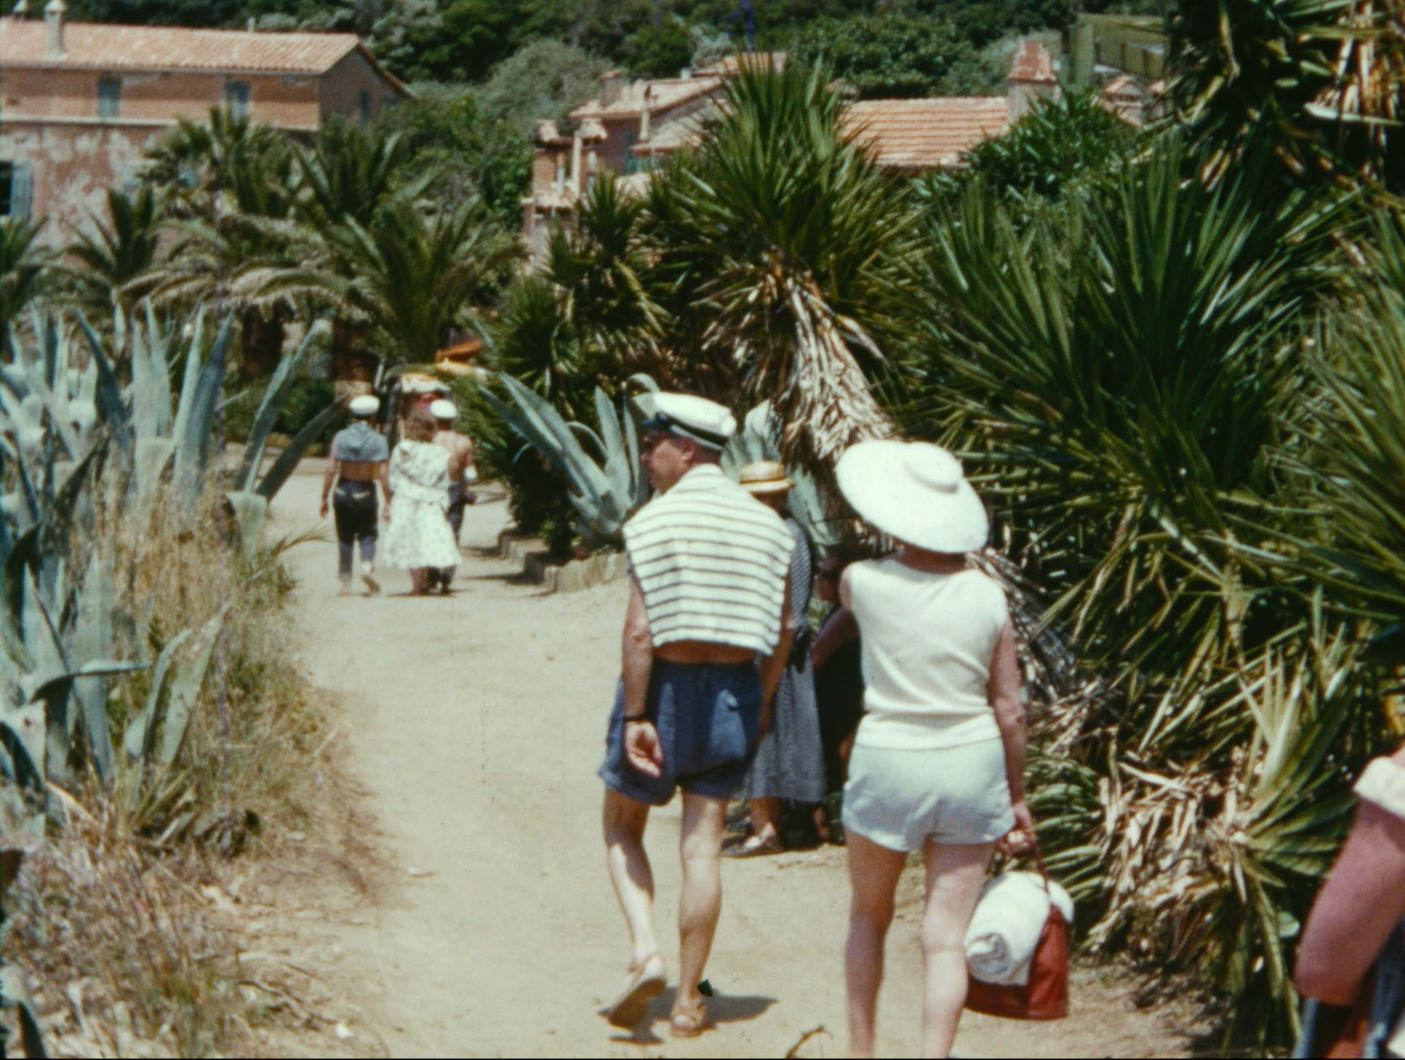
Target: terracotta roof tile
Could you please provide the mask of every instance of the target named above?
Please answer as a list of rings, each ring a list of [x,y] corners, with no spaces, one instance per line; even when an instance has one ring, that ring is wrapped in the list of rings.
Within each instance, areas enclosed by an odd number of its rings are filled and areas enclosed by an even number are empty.
[[[1038,41],[1029,39],[1020,41],[1008,78],[1011,82],[1038,83],[1051,83],[1055,81],[1052,56],[1046,47]]]
[[[784,69],[787,58],[787,52],[756,52],[731,55],[711,65],[700,68],[696,73],[705,76],[733,76],[745,67],[773,66],[779,71]]]
[[[161,26],[132,26],[66,21],[63,27],[64,56],[58,60],[45,57],[45,24],[39,19],[0,18],[0,63],[6,66],[117,69],[176,69],[323,74],[362,44],[356,34],[227,30]]]
[[[602,104],[598,97],[571,111],[570,116],[575,119],[596,118],[622,118],[640,115],[645,108],[655,112],[664,111],[711,93],[721,85],[721,79],[714,77],[693,77],[676,79],[644,80],[623,83],[618,97],[607,105]]]
[[[962,153],[982,140],[1003,132],[1009,117],[1008,99],[1003,96],[872,100],[855,102],[846,110],[845,124],[855,139],[873,146],[880,165],[907,170],[926,170],[958,164]]]

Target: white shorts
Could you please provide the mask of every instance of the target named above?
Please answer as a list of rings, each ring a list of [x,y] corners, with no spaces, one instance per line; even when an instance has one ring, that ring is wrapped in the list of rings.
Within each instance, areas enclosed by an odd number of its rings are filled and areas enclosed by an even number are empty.
[[[1015,826],[1005,766],[1003,743],[999,738],[947,748],[912,750],[854,745],[849,765],[849,778],[843,793],[843,827],[889,849],[906,852],[922,848],[928,840],[941,844],[979,844],[995,841]]]

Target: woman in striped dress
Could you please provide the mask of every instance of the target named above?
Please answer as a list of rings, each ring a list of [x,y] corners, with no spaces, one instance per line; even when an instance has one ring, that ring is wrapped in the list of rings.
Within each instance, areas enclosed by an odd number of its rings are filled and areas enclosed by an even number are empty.
[[[749,835],[741,843],[725,851],[728,857],[747,857],[779,852],[783,846],[780,827],[782,809],[786,801],[812,807],[821,803],[826,793],[820,724],[809,651],[810,631],[807,618],[812,580],[810,543],[798,521],[783,514],[792,483],[786,476],[782,465],[773,461],[761,461],[744,466],[739,477],[741,486],[783,517],[794,541],[790,565],[791,601],[795,640],[774,699],[771,728],[760,740],[742,792],[750,807]]]

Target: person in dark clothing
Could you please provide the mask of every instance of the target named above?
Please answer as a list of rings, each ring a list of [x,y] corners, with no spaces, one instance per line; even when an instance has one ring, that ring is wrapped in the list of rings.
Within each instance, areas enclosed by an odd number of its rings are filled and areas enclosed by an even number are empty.
[[[847,762],[854,734],[862,717],[864,685],[860,658],[861,646],[858,627],[853,615],[838,602],[838,581],[849,560],[833,550],[817,566],[815,591],[818,598],[832,606],[810,646],[825,772],[827,822],[822,826],[817,823],[822,838],[837,838],[840,816],[840,797],[847,775]]]
[[[351,400],[348,407],[354,422],[334,436],[323,485],[319,516],[325,518],[329,509],[329,496],[335,483],[336,492],[331,505],[334,514],[339,548],[339,576],[342,594],[350,593],[353,553],[359,539],[361,558],[361,579],[373,595],[381,589],[373,568],[378,530],[378,505],[374,483],[379,481],[388,505],[391,493],[387,475],[388,446],[385,437],[371,425],[381,403],[372,395],[361,395]]]

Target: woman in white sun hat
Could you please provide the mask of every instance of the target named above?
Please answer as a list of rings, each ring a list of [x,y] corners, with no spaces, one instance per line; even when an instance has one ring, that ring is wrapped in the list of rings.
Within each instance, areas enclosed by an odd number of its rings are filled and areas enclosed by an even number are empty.
[[[851,1052],[856,1056],[871,1056],[886,933],[893,915],[895,888],[909,851],[923,849],[926,865],[926,894],[921,933],[925,964],[922,1054],[948,1056],[964,1004],[968,978],[963,940],[995,847],[1024,847],[1034,826],[1024,798],[1025,731],[1014,636],[1002,588],[967,562],[966,554],[985,545],[989,529],[986,511],[954,456],[934,444],[885,440],[859,443],[844,453],[836,469],[839,488],[860,516],[898,543],[897,551],[885,558],[852,564],[844,571],[840,599],[853,613],[861,630],[866,713],[855,737],[843,810],[853,891],[846,961]]]

